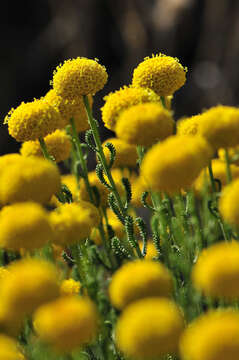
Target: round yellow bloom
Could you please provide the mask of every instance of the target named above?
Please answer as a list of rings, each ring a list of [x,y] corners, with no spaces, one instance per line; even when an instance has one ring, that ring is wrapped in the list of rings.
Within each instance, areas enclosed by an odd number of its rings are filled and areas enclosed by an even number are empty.
[[[61,116],[62,124],[58,128],[62,128],[69,124],[71,118],[73,118],[75,123],[76,128],[78,132],[83,132],[89,128],[88,120],[87,115],[83,101],[82,97],[79,97],[73,100],[69,100],[57,95],[54,89],[51,89],[45,96],[45,100],[51,105],[56,108],[59,112]],[[93,98],[91,95],[88,97],[91,108],[93,103]]]
[[[223,191],[221,197],[219,201],[219,209],[221,214],[225,221],[234,226],[239,227],[239,190],[238,192],[239,186],[239,179],[235,179],[231,184],[226,186]]]
[[[0,247],[11,250],[20,250],[21,248],[31,250],[39,248],[43,246],[52,239],[53,235],[47,212],[37,203],[26,202],[24,203],[18,203],[5,207],[0,213],[0,226],[1,230],[0,235]]]
[[[183,360],[227,360],[237,360],[239,357],[239,311],[232,309],[225,309],[212,311],[199,317],[190,325],[186,329],[181,338],[180,343],[180,352]]]
[[[3,168],[0,169],[0,203],[4,205],[15,202],[30,201],[34,201],[42,203],[47,203],[53,194],[60,192],[60,174],[58,168],[53,164],[47,160],[36,157],[31,157],[27,158],[20,155],[17,161],[13,161]],[[0,163],[1,165],[1,158]]]
[[[149,358],[160,358],[168,353],[172,354],[177,352],[178,348],[179,339],[184,327],[183,317],[179,308],[170,300],[163,298],[145,298],[137,301],[127,307],[121,315],[118,321],[116,329],[116,342],[120,350],[127,356],[138,359]]]
[[[81,283],[79,281],[75,281],[75,280],[71,278],[62,281],[60,289],[61,295],[69,296],[70,295],[78,295],[81,287]]]
[[[214,179],[216,179],[220,180],[222,188],[227,184],[226,167],[226,166],[225,162],[224,162],[219,159],[213,159],[212,162],[212,168]],[[199,194],[203,192],[204,186],[211,186],[210,181],[209,172],[208,168],[202,170],[198,177],[195,181],[193,185],[193,189],[195,190],[196,194]],[[239,167],[235,165],[231,164],[230,167],[233,180],[239,177]]]
[[[228,243],[224,242],[213,245],[202,251],[196,264],[194,265],[192,273],[192,280],[196,288],[202,291],[205,295],[218,297],[222,297],[230,299],[239,298],[239,292],[238,284],[239,280],[239,244],[235,241]]]
[[[160,103],[160,99],[151,89],[137,88],[129,87],[125,86],[119,90],[109,94],[104,97],[105,103],[101,109],[102,113],[102,119],[108,129],[114,130],[117,122],[117,119],[121,111],[125,110],[134,105],[147,102],[153,102]]]
[[[116,308],[121,309],[125,308],[130,303],[134,301],[145,297],[160,296],[170,296],[172,289],[172,280],[171,275],[167,269],[163,264],[151,261],[137,260],[125,264],[113,274],[109,289],[109,295],[112,303]]]
[[[90,234],[92,227],[98,226],[100,219],[99,213],[97,208],[89,202],[84,201],[80,201],[76,203],[64,204],[51,212],[50,216],[50,220],[53,228],[54,233],[54,237],[53,242],[57,244],[64,245],[70,245],[77,242],[82,241],[87,238]]]
[[[146,255],[144,259],[147,260],[151,260],[156,257],[158,256],[158,254],[155,246],[153,242],[151,241],[153,240],[148,240],[147,243],[147,250]],[[143,243],[141,240],[139,243],[141,251],[142,251],[143,247]]]
[[[56,131],[48,135],[44,138],[47,149],[50,155],[52,155],[57,163],[65,160],[69,158],[71,149],[71,142],[69,137],[64,130],[57,129]],[[38,140],[34,141],[28,141],[23,143],[20,151],[22,155],[27,157],[34,156],[43,157],[43,155],[40,144]]]
[[[96,335],[98,324],[98,315],[94,304],[89,299],[74,296],[70,297],[64,297],[48,304],[44,305],[37,310],[34,317],[34,325],[37,332],[42,340],[51,344],[56,350],[63,352],[69,352],[83,345],[92,341]]]
[[[200,114],[187,118],[183,118],[183,119],[178,121],[177,124],[177,135],[194,135],[198,134],[199,130],[199,126],[202,115]]]
[[[136,146],[129,144],[126,142],[120,139],[114,138],[108,138],[102,145],[104,148],[104,153],[108,163],[109,163],[110,159],[110,153],[109,149],[105,147],[105,144],[109,142],[112,143],[115,148],[116,152],[116,155],[115,160],[113,166],[114,168],[121,167],[136,167],[136,163],[138,158],[136,147]]]
[[[58,66],[54,72],[53,79],[53,87],[57,95],[67,99],[73,100],[78,98],[83,95],[93,95],[97,92],[102,89],[107,81],[108,77],[105,67],[101,65],[95,60],[85,58],[81,57],[77,57],[79,58],[66,60],[63,64]]]
[[[238,146],[227,148],[230,161],[232,163],[238,166],[239,164],[239,144]],[[225,161],[225,149],[221,148],[218,151],[218,155],[221,160]]]
[[[55,108],[50,105],[43,99],[39,99],[32,102],[26,103],[22,102],[16,109],[12,109],[6,117],[5,119],[5,123],[8,123],[9,134],[13,137],[20,142],[31,140],[35,140],[41,137],[44,137],[52,132],[58,128],[60,124],[61,120],[60,114]]]
[[[15,339],[9,337],[3,334],[0,334],[0,358],[3,360],[24,360],[25,358],[21,351],[21,348]]]
[[[157,95],[164,96],[171,95],[177,90],[185,84],[186,78],[186,69],[180,64],[178,59],[168,56],[161,54],[157,54],[159,55],[152,56],[152,58],[147,57],[134,70],[132,84],[134,86],[152,89]]]
[[[115,129],[117,136],[121,139],[130,144],[139,145],[147,147],[152,145],[158,141],[163,140],[169,136],[173,134],[174,124],[171,114],[168,110],[164,109],[161,105],[154,103],[145,103],[133,106],[126,110],[121,113],[117,121]]]
[[[171,194],[177,193],[183,188],[185,189],[190,187],[200,172],[208,163],[213,154],[212,149],[205,139],[200,137],[186,136],[172,136],[162,142],[153,146],[144,157],[141,168],[141,175],[153,190],[158,191],[162,191]]]

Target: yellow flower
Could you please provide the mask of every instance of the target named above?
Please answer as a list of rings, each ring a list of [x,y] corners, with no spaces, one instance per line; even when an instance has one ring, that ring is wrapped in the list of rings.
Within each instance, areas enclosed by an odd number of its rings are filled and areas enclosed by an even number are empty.
[[[22,355],[22,350],[21,348],[15,339],[9,337],[3,334],[0,334],[0,359],[5,360],[24,360],[25,358],[23,354]]]
[[[138,66],[134,71],[133,76],[132,84],[134,86],[152,89],[156,93],[161,96],[171,95],[177,90],[185,84],[186,78],[186,69],[180,64],[178,59],[168,56],[161,54],[156,55],[151,58],[147,57]]]
[[[114,130],[117,122],[117,119],[121,111],[125,110],[134,105],[147,102],[153,102],[160,103],[160,99],[152,90],[148,89],[140,88],[135,88],[125,86],[119,90],[109,94],[104,97],[105,103],[101,109],[102,113],[102,119],[108,129]]]
[[[78,295],[81,287],[81,283],[79,281],[75,281],[75,280],[71,278],[69,279],[63,280],[61,284],[60,291],[62,296],[65,295],[65,296],[74,295]]]
[[[30,201],[34,201],[42,203],[47,203],[53,194],[58,193],[60,189],[60,174],[58,168],[47,160],[36,157],[30,157],[28,158],[20,156],[12,160],[5,167],[0,169],[0,203],[4,205],[15,202]],[[3,159],[3,163],[8,161]],[[1,164],[1,157],[0,159],[0,166]]]
[[[57,95],[54,89],[51,89],[45,96],[45,100],[51,105],[56,108],[59,112],[61,116],[62,124],[58,128],[62,128],[69,124],[71,118],[73,118],[75,123],[76,128],[78,132],[83,132],[89,128],[88,120],[87,115],[83,101],[82,97],[79,97],[73,100],[69,100]],[[91,108],[93,103],[93,99],[91,95],[89,97],[89,101]]]
[[[228,151],[230,162],[238,166],[239,164],[239,144],[238,146],[232,147],[231,147],[227,149]],[[221,160],[225,161],[225,149],[221,148],[218,151],[218,155]]]
[[[119,117],[115,129],[116,133],[119,138],[130,144],[143,146],[147,147],[152,145],[158,141],[163,140],[169,136],[173,134],[174,122],[170,112],[162,107],[160,104],[152,103],[146,103],[142,104],[135,105],[122,112]]]
[[[230,360],[238,360],[239,356],[239,311],[232,309],[223,309],[211,311],[201,316],[187,327],[180,340],[180,352],[183,360]]]
[[[65,131],[57,129],[56,131],[48,135],[44,138],[46,145],[49,154],[53,156],[57,163],[65,160],[69,158],[71,149],[71,144],[69,136],[67,135]],[[38,140],[34,141],[28,141],[23,143],[20,151],[22,155],[27,157],[32,156],[44,157]]]
[[[144,259],[147,260],[151,260],[156,257],[158,256],[158,254],[154,244],[150,238],[147,242],[147,250],[146,255]],[[142,251],[143,246],[143,242],[141,240],[140,243],[139,243],[141,251]]]
[[[125,264],[113,274],[109,289],[109,295],[112,303],[116,308],[121,309],[125,308],[129,303],[142,298],[156,296],[170,296],[172,289],[172,280],[171,275],[165,266],[160,263],[151,261],[137,260]]]
[[[87,238],[90,234],[92,227],[98,226],[100,219],[98,210],[95,206],[88,202],[84,201],[79,201],[78,203],[64,204],[51,212],[50,216],[50,220],[53,228],[54,233],[54,237],[53,242],[57,244],[64,245],[70,245],[74,243],[82,241]]]
[[[226,186],[223,191],[221,197],[219,201],[219,209],[221,214],[225,221],[234,226],[239,227],[239,194],[238,190],[239,186],[239,179],[235,179],[231,184]]]
[[[162,142],[153,146],[144,157],[141,168],[141,175],[153,190],[166,192],[172,194],[179,192],[183,188],[185,189],[190,187],[200,172],[208,163],[213,154],[212,149],[205,139],[198,136],[197,137],[189,136],[172,136]]]
[[[77,181],[75,176],[71,174],[66,174],[68,175],[62,175],[61,178],[61,183],[67,186],[69,189],[72,195],[73,199],[73,201],[78,201],[79,199],[79,191]],[[57,198],[55,195],[51,198],[50,203],[50,205],[56,207],[61,206],[62,204]]]
[[[116,155],[115,160],[113,166],[114,168],[121,167],[136,167],[137,158],[138,158],[136,147],[136,146],[129,144],[126,142],[120,139],[114,138],[108,138],[102,145],[104,148],[104,153],[108,163],[109,163],[110,159],[110,153],[109,149],[105,147],[105,144],[109,142],[112,143],[115,148],[116,152]]]
[[[38,203],[26,202],[24,203],[18,203],[5,207],[0,213],[0,226],[1,230],[0,235],[0,247],[11,250],[20,250],[21,248],[29,250],[33,250],[41,247],[51,240],[53,236],[51,227],[47,213]]]
[[[199,130],[199,126],[202,115],[200,114],[187,118],[184,118],[182,119],[177,122],[177,135],[194,135],[198,134]]]
[[[126,356],[138,359],[159,358],[169,353],[172,354],[177,352],[178,348],[179,338],[183,330],[184,324],[182,315],[180,309],[170,300],[162,298],[147,298],[135,302],[126,308],[121,315],[118,321],[116,329],[116,342],[119,348]]]
[[[108,77],[105,67],[101,65],[95,60],[85,58],[81,57],[77,57],[76,59],[70,59],[59,65],[54,72],[53,79],[53,87],[57,95],[67,99],[73,100],[78,98],[83,95],[93,95],[97,92],[102,89],[107,81]]]
[[[89,299],[72,296],[73,297],[64,297],[48,304],[44,305],[37,310],[34,317],[34,326],[39,336],[42,340],[51,344],[56,350],[63,352],[69,352],[92,341],[96,335],[98,324],[98,315],[94,304]]]
[[[143,207],[142,200],[141,202],[142,194],[143,192],[148,191],[149,191],[149,187],[144,179],[140,176],[131,181],[132,197],[131,203],[134,207],[138,208]],[[149,195],[147,199],[147,203],[150,205],[152,205],[152,203],[150,195]]]
[[[233,241],[229,243],[223,242],[213,245],[206,249],[201,253],[197,262],[193,267],[192,276],[192,280],[196,288],[202,291],[205,295],[217,297],[224,297],[230,299],[239,298],[239,292],[238,284],[239,280],[239,244]]]
[[[60,114],[55,108],[50,105],[43,99],[39,99],[32,102],[26,103],[22,102],[16,109],[12,109],[6,117],[5,119],[5,123],[8,123],[8,130],[10,135],[20,142],[31,140],[35,140],[41,137],[44,137],[52,132],[58,128],[60,124],[61,120]]]

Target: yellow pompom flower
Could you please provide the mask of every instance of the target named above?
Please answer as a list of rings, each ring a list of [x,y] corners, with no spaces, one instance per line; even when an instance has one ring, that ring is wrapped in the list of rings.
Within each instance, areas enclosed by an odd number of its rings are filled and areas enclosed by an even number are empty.
[[[71,279],[66,279],[62,281],[60,288],[60,292],[62,296],[77,295],[78,295],[81,287],[81,283],[78,281],[73,280],[75,279],[69,278]]]
[[[161,143],[155,145],[148,151],[143,160],[141,167],[141,175],[153,190],[165,192],[169,194],[179,193],[181,189],[185,189],[190,187],[201,171],[208,163],[213,154],[212,148],[211,147],[206,140],[201,137],[185,136],[172,136]]]
[[[0,203],[4,205],[15,202],[32,201],[43,203],[47,203],[50,199],[52,195],[60,191],[60,174],[58,168],[53,164],[47,160],[36,157],[31,157],[27,158],[20,155],[17,161],[12,161],[5,167],[0,169]],[[1,163],[1,157],[0,159],[0,165]]]
[[[152,89],[155,93],[161,96],[166,96],[171,95],[177,90],[183,86],[186,80],[186,73],[187,69],[182,66],[177,58],[175,58],[161,54],[153,55],[152,58],[147,57],[135,69],[133,73],[133,78],[132,82],[133,86],[134,86]]]
[[[146,103],[133,106],[122,112],[119,117],[115,129],[116,133],[119,138],[130,144],[143,146],[148,147],[159,141],[164,139],[173,134],[174,125],[174,121],[170,112],[162,107],[160,104],[152,103]]]
[[[239,312],[234,309],[221,309],[219,310],[214,310],[202,315],[191,323],[184,332],[180,340],[180,353],[183,360],[230,360],[238,360],[239,356]]]
[[[50,155],[52,155],[57,163],[65,160],[69,158],[71,149],[71,142],[69,137],[64,130],[57,129],[56,131],[46,136],[44,139],[47,149]],[[43,157],[43,155],[40,144],[38,140],[34,141],[28,141],[23,143],[20,151],[22,155],[26,157],[33,156]]]
[[[202,115],[200,114],[187,118],[184,118],[178,121],[177,124],[177,135],[197,135],[199,131],[199,126]]]
[[[147,242],[147,250],[146,255],[144,259],[147,260],[152,260],[152,259],[157,257],[158,255],[157,250],[154,244],[150,238]],[[142,251],[143,247],[143,243],[141,240],[139,243],[141,251]]]
[[[3,208],[3,209],[0,213],[0,226],[1,230],[0,235],[0,247],[5,249],[14,250],[19,250],[22,248],[28,250],[33,250],[43,246],[52,239],[53,235],[47,212],[43,208],[40,204],[29,202],[17,203]]]
[[[50,213],[50,219],[54,233],[53,242],[57,244],[64,245],[70,245],[74,243],[82,241],[87,238],[90,234],[92,228],[98,226],[100,219],[99,213],[97,208],[89,202],[84,201],[80,201],[76,203],[64,204],[56,209]]]
[[[121,309],[125,308],[130,303],[139,299],[147,297],[158,296],[167,297],[171,295],[172,289],[172,278],[167,268],[161,263],[151,261],[137,260],[138,261],[127,262],[113,274],[109,289],[109,295],[112,303],[116,308]]]
[[[109,138],[102,144],[104,152],[106,158],[108,163],[109,163],[110,159],[110,153],[109,149],[104,146],[109,142],[114,146],[116,151],[116,155],[115,160],[113,166],[114,168],[123,167],[136,167],[136,163],[138,158],[136,147],[136,146],[129,144],[121,139],[115,138]]]
[[[153,102],[160,103],[160,99],[158,95],[156,95],[151,89],[137,88],[124,86],[124,87],[113,93],[111,93],[104,97],[105,103],[101,109],[102,113],[102,119],[108,129],[114,130],[117,122],[117,119],[121,111],[125,110],[134,105],[147,102]]]
[[[236,179],[230,184],[226,186],[225,187],[222,193],[221,197],[219,201],[219,210],[224,220],[230,224],[236,226],[234,227],[239,227],[239,190],[238,192],[239,186],[239,179]]]
[[[22,102],[16,109],[12,109],[9,113],[5,118],[5,121],[8,125],[8,130],[10,135],[20,142],[32,140],[35,140],[41,137],[44,137],[49,134],[56,130],[60,125],[61,121],[61,117],[58,111],[43,99],[41,99],[26,103]]]
[[[52,84],[55,91],[57,95],[67,99],[72,100],[76,99],[84,95],[93,95],[97,92],[102,89],[107,81],[108,77],[105,67],[101,65],[95,60],[85,58],[81,57],[77,57],[79,58],[66,60],[64,63],[59,65],[54,72]]]
[[[25,360],[25,358],[22,352],[22,350],[20,346],[15,339],[9,337],[4,334],[0,334],[0,359],[5,360]]]
[[[195,287],[203,292],[205,295],[230,299],[239,298],[239,290],[238,286],[239,280],[239,243],[234,241],[232,242],[221,242],[211,246],[203,251],[200,255],[196,264],[194,265],[192,273],[192,280]]]
[[[238,146],[232,147],[227,148],[229,157],[230,162],[234,164],[235,165],[239,166],[239,144]],[[225,149],[221,148],[218,151],[218,155],[221,160],[225,161]]]
[[[165,298],[146,298],[137,301],[130,305],[124,310],[119,319],[116,328],[116,343],[119,348],[126,356],[138,359],[160,358],[165,355],[177,353],[178,347],[179,339],[184,327],[183,317],[180,310],[175,303]]]
[[[89,127],[87,115],[83,101],[82,97],[79,97],[73,100],[69,100],[57,95],[54,89],[51,89],[45,96],[45,100],[51,105],[56,108],[59,112],[61,116],[62,124],[58,128],[62,128],[69,124],[71,118],[73,118],[75,123],[76,128],[78,132],[83,132],[90,128]],[[90,106],[92,107],[93,99],[91,95],[88,97]]]
[[[34,316],[34,326],[40,338],[44,341],[50,344],[57,350],[61,352],[69,352],[92,341],[96,335],[98,326],[98,314],[95,305],[87,298],[82,298],[74,296],[70,297],[62,297],[55,301],[40,307],[36,312]]]

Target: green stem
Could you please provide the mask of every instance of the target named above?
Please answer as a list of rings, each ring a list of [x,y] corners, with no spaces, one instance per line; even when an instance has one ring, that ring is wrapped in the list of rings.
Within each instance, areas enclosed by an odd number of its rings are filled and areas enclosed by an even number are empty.
[[[136,150],[137,148],[138,159],[138,163],[140,167],[144,156],[144,152],[145,150],[143,146],[137,145]]]
[[[228,185],[232,180],[232,175],[230,165],[230,161],[229,156],[228,149],[223,150],[225,151],[224,156],[225,154],[226,171],[226,175]]]
[[[213,193],[215,193],[217,191],[216,188],[216,187],[213,174],[212,167],[212,163],[211,160],[208,166],[210,180],[212,188]]]
[[[44,140],[45,139],[41,137],[37,140],[39,140],[40,146],[43,154],[46,159],[54,163],[55,163],[55,161],[54,157],[49,154],[46,144]]]

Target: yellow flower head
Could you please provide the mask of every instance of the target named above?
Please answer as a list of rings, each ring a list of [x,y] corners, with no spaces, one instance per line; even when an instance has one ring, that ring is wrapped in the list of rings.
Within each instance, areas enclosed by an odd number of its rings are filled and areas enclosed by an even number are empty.
[[[134,178],[131,182],[132,198],[131,203],[134,207],[138,208],[143,207],[142,200],[141,202],[142,193],[146,191],[149,191],[149,186],[143,178],[144,177],[139,176]],[[147,199],[148,204],[151,205],[152,205],[150,194]]]
[[[34,326],[40,338],[44,341],[51,344],[55,349],[61,352],[69,352],[92,341],[96,335],[98,326],[98,316],[96,308],[93,302],[92,302],[87,298],[82,298],[74,296],[70,297],[62,297],[55,301],[40,307],[36,312],[34,318]]]
[[[182,66],[177,58],[175,58],[161,54],[157,54],[151,58],[148,57],[135,68],[133,75],[132,85],[134,86],[152,89],[157,95],[164,96],[171,95],[177,90],[183,86],[186,80],[186,73],[187,69]]]
[[[150,238],[147,242],[147,250],[146,255],[144,259],[147,260],[151,260],[156,257],[158,256],[157,250],[152,240]],[[141,240],[139,244],[140,246],[141,251],[143,248],[143,243]]]
[[[239,144],[238,146],[227,148],[230,161],[232,163],[238,166],[239,166]],[[218,151],[218,155],[221,160],[224,161],[225,161],[225,149],[221,148]]]
[[[20,346],[15,339],[9,337],[3,334],[0,334],[0,358],[3,360],[25,360],[25,358],[23,354],[22,355],[22,350]]]
[[[95,206],[88,202],[84,201],[80,201],[76,203],[64,204],[51,212],[50,216],[50,220],[54,231],[54,237],[53,241],[57,244],[64,245],[70,245],[79,241],[82,241],[87,238],[90,234],[92,227],[98,226],[100,219],[98,210]]]
[[[57,163],[65,160],[69,158],[71,149],[71,143],[69,137],[64,130],[57,129],[56,131],[48,135],[44,138],[49,154],[53,156]],[[34,141],[28,141],[23,143],[20,151],[22,155],[27,157],[32,156],[44,157],[38,140]]]
[[[153,91],[149,89],[129,87],[125,86],[119,90],[109,94],[104,97],[105,103],[101,109],[102,113],[102,119],[108,129],[114,130],[117,122],[118,117],[121,111],[125,110],[134,105],[147,102],[153,102],[160,103],[160,99]]]
[[[1,230],[0,235],[0,247],[5,249],[14,250],[19,250],[22,248],[27,250],[31,250],[39,248],[43,246],[54,237],[53,236],[51,227],[47,213],[40,204],[29,202],[18,203],[5,207],[0,213],[0,226]]]
[[[109,142],[112,143],[115,148],[116,152],[116,155],[115,160],[113,166],[114,168],[125,167],[136,167],[136,163],[138,158],[136,147],[136,146],[129,144],[121,139],[115,138],[108,138],[102,145],[104,148],[104,153],[108,163],[109,163],[110,159],[110,153],[109,149],[104,146]]]
[[[160,104],[152,103],[145,103],[141,104],[135,105],[122,112],[119,117],[115,129],[116,133],[119,138],[130,144],[139,145],[147,147],[152,145],[158,141],[163,140],[169,136],[173,134],[174,122],[171,113],[167,110],[163,108]]]
[[[180,340],[180,353],[183,360],[227,360],[237,360],[239,356],[239,311],[232,309],[223,309],[211,311],[201,316],[186,328]]]
[[[199,126],[202,115],[200,114],[187,118],[184,118],[178,121],[177,124],[177,135],[197,135],[199,131]]]
[[[239,186],[239,179],[235,179],[231,184],[226,186],[223,191],[221,197],[219,201],[219,209],[222,216],[225,221],[234,226],[239,227],[239,190],[238,192]]]
[[[53,87],[57,95],[67,99],[72,100],[76,99],[84,95],[93,95],[97,92],[102,89],[107,81],[108,77],[105,67],[101,65],[95,60],[85,58],[81,57],[77,57],[79,58],[66,60],[64,63],[59,65],[54,72],[53,79]]]
[[[153,190],[165,192],[171,194],[177,193],[183,188],[185,189],[190,187],[200,172],[208,163],[213,154],[212,149],[205,139],[198,136],[197,137],[189,136],[172,136],[162,142],[153,146],[144,157],[141,168],[141,175]]]
[[[201,253],[197,262],[193,267],[192,280],[196,288],[202,291],[205,295],[217,297],[222,297],[230,299],[237,298],[239,297],[239,290],[238,286],[239,278],[239,244],[233,241],[229,243],[223,242],[213,245],[206,249]]]
[[[167,269],[163,264],[151,261],[137,260],[125,264],[113,274],[109,289],[109,294],[111,302],[116,308],[121,309],[125,308],[129,303],[142,298],[156,296],[170,296],[172,289],[172,280],[171,275]]]
[[[15,202],[30,201],[34,201],[42,203],[47,203],[53,194],[59,192],[60,188],[60,174],[58,168],[47,160],[36,157],[31,157],[27,158],[20,156],[3,168],[0,168],[0,203],[4,205]],[[1,157],[0,159],[0,166],[1,164]]]
[[[62,124],[58,128],[62,128],[69,124],[71,118],[73,118],[75,123],[76,128],[78,132],[83,132],[89,128],[89,126],[86,112],[82,97],[79,97],[73,100],[69,100],[57,95],[54,89],[51,89],[45,96],[45,100],[51,105],[56,108],[59,112],[61,116]],[[91,95],[88,97],[91,108],[93,103],[93,97]]]
[[[12,109],[6,117],[5,119],[5,123],[8,123],[8,130],[10,135],[20,142],[32,140],[35,140],[41,137],[44,137],[52,132],[57,129],[60,125],[61,121],[61,117],[59,113],[55,108],[50,105],[43,99],[41,99],[26,103],[22,102],[16,109]]]
[[[124,310],[119,319],[116,328],[116,342],[119,348],[126,356],[138,359],[160,358],[168,353],[173,354],[177,352],[178,348],[179,339],[184,327],[184,321],[180,309],[171,301],[165,298],[149,298],[151,297],[139,300],[130,305]]]
[[[71,278],[69,279],[63,280],[60,287],[60,292],[62,296],[77,295],[78,295],[81,287],[81,283],[79,281],[75,281],[75,280]]]

